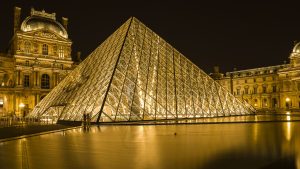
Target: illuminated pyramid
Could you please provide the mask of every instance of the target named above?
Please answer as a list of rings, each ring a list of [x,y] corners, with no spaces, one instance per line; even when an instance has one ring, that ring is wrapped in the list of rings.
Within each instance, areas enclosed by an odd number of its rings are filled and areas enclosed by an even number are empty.
[[[54,116],[57,120],[74,121],[81,121],[84,113],[89,113],[92,118],[92,122],[109,122],[154,120],[167,119],[179,119],[222,116],[239,115],[251,114],[255,111],[250,105],[237,99],[223,88],[189,60],[137,19],[132,18],[127,21],[109,37],[78,66],[56,87],[39,103],[29,115],[31,117]]]

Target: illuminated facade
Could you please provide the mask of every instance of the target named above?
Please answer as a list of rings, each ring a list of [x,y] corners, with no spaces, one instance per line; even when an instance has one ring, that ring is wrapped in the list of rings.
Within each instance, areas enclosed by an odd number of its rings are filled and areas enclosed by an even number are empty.
[[[21,117],[29,113],[37,103],[59,83],[73,68],[73,62],[71,58],[71,47],[72,43],[68,36],[67,29],[68,19],[63,17],[61,25],[56,19],[56,13],[49,14],[44,11],[37,11],[32,8],[31,11],[31,15],[26,18],[21,22],[21,8],[15,7],[14,12],[14,33],[9,45],[9,49],[6,53],[0,54],[0,116],[9,116],[13,115]]]
[[[191,118],[224,116],[252,114],[255,110],[250,105],[242,102],[226,91],[217,83],[194,64],[151,30],[135,18],[131,18],[107,39],[79,65],[55,88],[37,105],[29,116],[30,117],[52,116],[59,120],[74,121],[81,121],[83,114],[90,114],[92,118],[92,122],[109,122],[130,121]]]
[[[249,103],[258,110],[265,111],[277,112],[288,111],[300,111],[300,43],[296,43],[289,58],[291,63],[279,65],[252,69],[229,72],[224,75],[219,72],[217,67],[215,72],[210,75],[221,84],[225,88],[238,98],[243,99]]]

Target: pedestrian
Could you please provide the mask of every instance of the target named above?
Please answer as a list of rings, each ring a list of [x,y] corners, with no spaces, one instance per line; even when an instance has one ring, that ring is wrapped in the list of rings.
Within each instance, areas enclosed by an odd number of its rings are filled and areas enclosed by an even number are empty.
[[[87,125],[90,126],[90,122],[91,118],[89,112],[87,115]]]
[[[83,115],[83,125],[86,126],[87,116],[85,112]]]

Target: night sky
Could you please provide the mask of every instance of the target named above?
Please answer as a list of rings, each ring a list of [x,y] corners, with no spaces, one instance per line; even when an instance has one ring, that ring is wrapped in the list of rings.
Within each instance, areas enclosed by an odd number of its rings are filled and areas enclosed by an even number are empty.
[[[135,16],[146,25],[201,68],[207,73],[212,72],[212,66],[219,65],[222,72],[232,71],[234,67],[239,70],[244,69],[281,64],[286,60],[286,62],[293,47],[294,41],[300,40],[300,1],[282,1],[281,3],[274,1],[265,1],[261,0],[257,1],[232,1],[228,0],[219,2],[215,1],[207,2],[202,1],[162,0],[158,1],[152,0],[147,1],[113,0],[109,1],[97,0],[92,1],[90,0],[18,0],[1,0],[0,5],[0,47],[1,51],[5,50],[12,35],[13,27],[13,7],[18,6],[22,8],[22,19],[30,15],[30,8],[33,7],[37,10],[44,10],[49,13],[55,12],[60,22],[62,16],[69,18],[69,37],[73,42],[73,58],[77,51],[81,51],[84,57],[90,53],[131,16]]]

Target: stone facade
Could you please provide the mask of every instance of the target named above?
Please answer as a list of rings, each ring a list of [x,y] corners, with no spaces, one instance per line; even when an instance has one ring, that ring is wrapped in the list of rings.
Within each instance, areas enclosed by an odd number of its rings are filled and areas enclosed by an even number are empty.
[[[68,37],[67,29],[68,19],[63,17],[62,20],[62,24],[57,21],[55,13],[50,14],[43,11],[38,11],[31,8],[31,14],[21,22],[21,8],[15,7],[14,12],[14,33],[9,45],[8,51],[0,54],[0,116],[8,116],[13,115],[21,117],[29,113],[37,103],[69,73],[74,67],[74,63],[71,57],[71,48],[72,42]]]
[[[218,67],[215,67],[214,73],[209,74],[216,80],[225,88],[233,94],[239,99],[243,99],[249,103],[257,109],[257,110],[274,112],[291,111],[300,111],[300,43],[296,43],[294,47],[292,52],[289,58],[290,62],[285,64],[273,66],[228,72],[225,75],[219,72]]]

